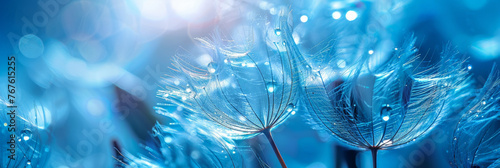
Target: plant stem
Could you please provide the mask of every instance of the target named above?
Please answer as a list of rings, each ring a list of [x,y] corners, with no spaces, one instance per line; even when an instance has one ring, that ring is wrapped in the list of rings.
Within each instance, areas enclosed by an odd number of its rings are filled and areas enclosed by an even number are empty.
[[[283,168],[287,168],[287,167],[277,147],[271,134],[270,129],[267,129],[263,130],[263,132],[266,137],[270,143],[276,155],[279,160],[282,167]]]
[[[370,148],[372,156],[373,166],[373,168],[377,168],[377,152],[379,148]]]

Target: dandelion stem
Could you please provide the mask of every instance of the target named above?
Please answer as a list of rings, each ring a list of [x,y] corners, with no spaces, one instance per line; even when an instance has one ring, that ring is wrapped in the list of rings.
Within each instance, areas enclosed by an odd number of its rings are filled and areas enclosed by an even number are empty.
[[[280,163],[283,168],[287,168],[287,167],[277,147],[271,134],[270,129],[267,129],[263,130],[263,132],[266,137],[270,143],[278,159],[279,159]]]
[[[379,149],[380,148],[370,148],[372,156],[373,168],[377,168],[377,153]]]

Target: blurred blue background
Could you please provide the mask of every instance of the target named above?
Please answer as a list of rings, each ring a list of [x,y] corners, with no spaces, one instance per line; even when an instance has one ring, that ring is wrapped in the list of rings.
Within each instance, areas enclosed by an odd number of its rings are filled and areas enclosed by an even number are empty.
[[[147,144],[151,130],[157,120],[161,123],[167,123],[168,119],[154,112],[153,108],[159,100],[155,98],[159,80],[168,72],[172,57],[180,48],[195,52],[198,48],[192,38],[210,36],[216,28],[230,35],[247,16],[258,15],[275,17],[279,8],[291,8],[295,41],[304,50],[337,28],[329,24],[338,21],[352,20],[364,34],[376,36],[381,45],[393,45],[413,32],[417,39],[417,46],[421,54],[427,56],[438,56],[442,47],[448,43],[456,47],[461,54],[468,56],[474,78],[479,86],[484,83],[493,63],[500,58],[500,1],[490,0],[402,0],[360,1],[356,0],[338,1],[315,0],[309,1],[181,0],[41,0],[37,1],[19,0],[8,0],[0,6],[0,31],[2,35],[0,45],[1,65],[6,65],[8,56],[13,55],[17,57],[17,70],[18,100],[27,106],[22,115],[31,116],[39,115],[32,101],[44,106],[45,120],[33,124],[51,133],[50,139],[42,145],[50,147],[50,154],[46,154],[46,167],[112,167],[116,161],[113,157],[113,141],[117,141],[121,147],[132,152],[142,151],[140,144]],[[325,137],[313,131],[299,112],[274,131],[275,140],[290,167],[371,167],[371,157],[369,152],[350,149],[338,144],[331,138]],[[450,139],[450,123],[445,123],[432,132],[430,136],[402,149],[380,152],[378,164],[387,167],[449,167],[446,153]],[[270,146],[263,146],[265,160],[273,167],[279,166]],[[1,68],[0,79],[7,79],[6,68]],[[0,90],[1,98],[5,100],[7,88]],[[207,62],[206,58],[200,55],[199,62]],[[264,136],[258,136],[257,141],[266,141]]]

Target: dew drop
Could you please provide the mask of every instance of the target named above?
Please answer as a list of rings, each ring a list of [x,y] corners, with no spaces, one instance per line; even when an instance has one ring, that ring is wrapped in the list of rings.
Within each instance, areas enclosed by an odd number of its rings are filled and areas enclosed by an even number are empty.
[[[273,82],[269,82],[265,85],[267,86],[267,91],[272,93],[273,92],[274,92],[276,88],[276,84]]]
[[[207,67],[209,73],[215,73],[217,68],[217,64],[214,62],[210,62]]]
[[[164,141],[167,143],[171,143],[173,139],[170,137],[168,136],[164,138]]]
[[[390,119],[390,110],[392,110],[392,109],[389,104],[383,104],[381,108],[381,110],[380,114],[382,118],[382,120],[387,121]]]
[[[332,13],[332,18],[336,20],[337,18],[338,20],[341,16],[341,13],[338,11],[336,11]]]
[[[304,23],[308,21],[308,16],[307,15],[303,15],[300,17],[300,21]]]
[[[32,131],[28,129],[25,129],[21,131],[21,135],[22,139],[26,141],[30,139],[31,139],[32,135]]]
[[[385,121],[387,121],[391,118],[388,116],[384,116],[381,118]]]
[[[351,10],[347,12],[345,16],[348,21],[352,21],[356,19],[358,16],[358,14],[354,11]]]
[[[288,105],[286,109],[288,113],[289,112],[293,111],[293,110],[295,107],[296,106],[292,103],[288,104]]]
[[[468,70],[471,70],[472,68],[473,67],[469,64],[467,67]]]
[[[275,29],[275,34],[278,36],[280,36],[282,32],[281,31],[280,29]]]

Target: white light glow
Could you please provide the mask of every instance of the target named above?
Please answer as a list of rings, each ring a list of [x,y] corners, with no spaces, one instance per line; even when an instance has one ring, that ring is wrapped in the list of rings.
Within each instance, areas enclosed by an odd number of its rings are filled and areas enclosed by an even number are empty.
[[[166,1],[158,0],[146,0],[141,2],[140,9],[141,15],[145,18],[151,20],[162,20],[166,18],[167,16],[167,6]]]
[[[303,15],[300,17],[300,21],[304,23],[308,21],[308,16],[304,15]]]
[[[354,11],[351,10],[347,12],[345,16],[348,21],[352,21],[356,19],[358,16],[358,14]]]
[[[338,11],[336,11],[332,13],[332,18],[335,19],[339,19],[341,17],[341,13]]]

